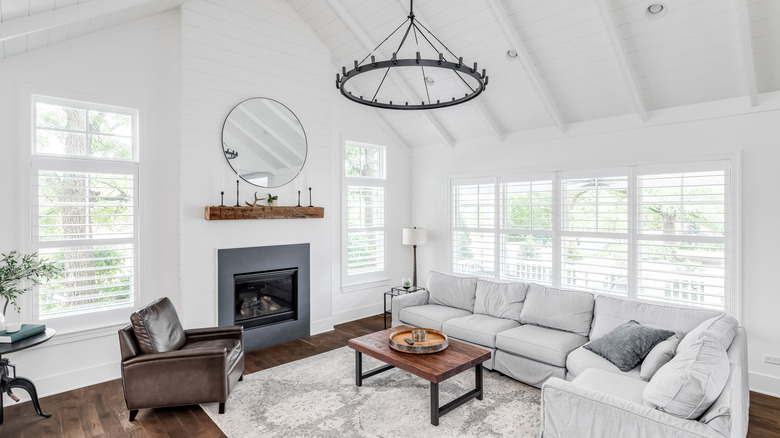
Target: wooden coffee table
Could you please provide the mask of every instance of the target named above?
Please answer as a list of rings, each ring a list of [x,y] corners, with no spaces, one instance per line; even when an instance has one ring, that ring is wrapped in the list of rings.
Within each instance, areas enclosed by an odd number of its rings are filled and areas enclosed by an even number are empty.
[[[396,330],[412,328],[407,326],[400,326],[349,340],[347,345],[355,351],[355,384],[362,387],[362,380],[396,367],[429,381],[431,401],[431,424],[438,426],[440,417],[474,398],[483,400],[483,374],[481,364],[489,359],[491,355],[490,351],[449,338],[449,347],[441,352],[421,355],[398,352],[389,347],[389,335]],[[475,369],[475,388],[443,406],[439,407],[439,384],[445,380],[471,368]],[[366,354],[387,364],[365,372],[362,369],[362,354]]]

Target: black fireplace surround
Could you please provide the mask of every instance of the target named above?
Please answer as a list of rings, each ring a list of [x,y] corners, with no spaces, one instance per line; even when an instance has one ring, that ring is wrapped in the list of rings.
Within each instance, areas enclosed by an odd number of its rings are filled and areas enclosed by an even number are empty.
[[[308,336],[310,332],[310,275],[309,244],[286,245],[225,249],[218,249],[218,326],[242,325],[244,329],[245,352]]]

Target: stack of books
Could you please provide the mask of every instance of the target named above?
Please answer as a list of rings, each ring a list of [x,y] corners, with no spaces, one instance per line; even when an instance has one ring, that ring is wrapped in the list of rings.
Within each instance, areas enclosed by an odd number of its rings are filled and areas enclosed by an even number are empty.
[[[6,344],[15,342],[35,335],[44,332],[46,328],[46,326],[42,324],[22,324],[20,330],[9,334],[6,330],[0,331],[0,344]]]

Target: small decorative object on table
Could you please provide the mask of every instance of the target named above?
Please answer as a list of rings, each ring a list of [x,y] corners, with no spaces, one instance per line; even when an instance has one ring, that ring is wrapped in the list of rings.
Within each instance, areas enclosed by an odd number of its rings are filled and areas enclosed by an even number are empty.
[[[412,286],[410,278],[408,278],[404,277],[402,280],[402,287],[407,290]]]
[[[447,335],[437,330],[431,329],[413,329],[407,328],[405,329],[400,329],[391,333],[389,337],[389,346],[396,351],[413,354],[428,354],[440,352],[449,346],[449,341]],[[411,345],[406,339],[412,340]]]
[[[244,201],[247,206],[254,207],[258,205],[256,204],[260,201],[266,200],[266,198],[258,198],[257,196],[257,192],[254,192],[254,202],[250,204],[248,201]]]
[[[61,267],[44,259],[39,259],[37,253],[21,255],[15,250],[7,254],[2,254],[2,260],[0,260],[0,300],[5,299],[0,316],[0,330],[5,330],[5,313],[10,302],[19,313],[19,307],[17,301],[24,293],[40,283],[44,279],[49,279],[61,272]]]
[[[278,194],[277,196],[271,195],[269,192],[267,199],[267,203],[269,207],[273,206],[278,198]]]
[[[384,292],[384,301],[383,299],[384,310],[383,314],[384,320],[384,326],[387,330],[387,315],[392,315],[392,298],[397,296],[420,291],[427,290],[422,287],[418,287],[411,285],[407,284],[409,280],[408,278],[402,278],[402,286],[392,287],[390,291]],[[388,308],[388,296],[390,304]]]

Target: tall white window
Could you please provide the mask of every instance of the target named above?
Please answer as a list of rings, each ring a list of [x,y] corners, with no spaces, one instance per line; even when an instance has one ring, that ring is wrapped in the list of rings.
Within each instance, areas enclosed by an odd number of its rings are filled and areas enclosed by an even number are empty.
[[[138,171],[137,110],[35,96],[33,102],[32,180],[31,185],[33,243],[40,255],[63,266],[62,274],[38,287],[35,294],[34,319],[41,320],[92,313],[133,306],[136,301],[138,272],[137,254],[138,244]]]
[[[344,173],[345,191],[345,262],[347,279],[351,281],[361,277],[368,278],[386,272],[386,252],[385,243],[386,239],[385,218],[386,187],[385,164],[385,150],[383,146],[347,141],[345,145]]]
[[[732,302],[731,274],[731,186],[729,162],[725,160],[660,166],[639,166],[605,170],[572,171],[496,178],[454,179],[451,184],[451,272],[502,279],[535,282],[553,286],[669,303],[729,310]]]

